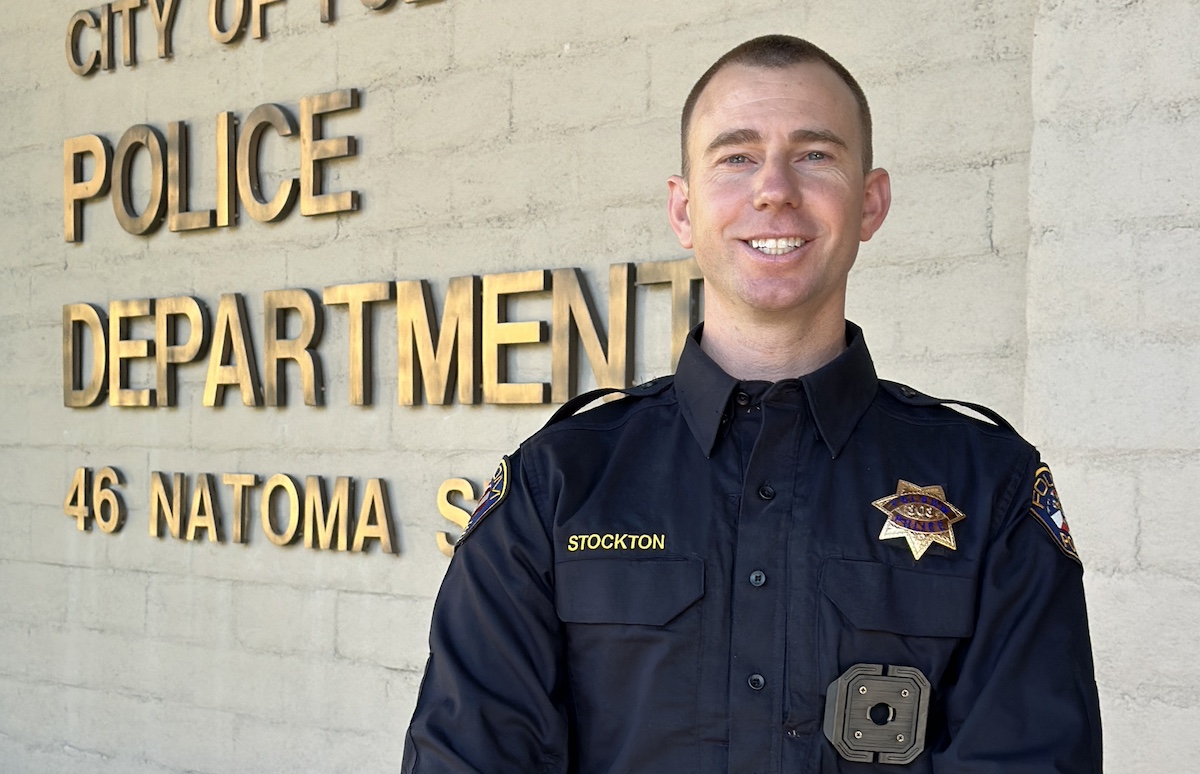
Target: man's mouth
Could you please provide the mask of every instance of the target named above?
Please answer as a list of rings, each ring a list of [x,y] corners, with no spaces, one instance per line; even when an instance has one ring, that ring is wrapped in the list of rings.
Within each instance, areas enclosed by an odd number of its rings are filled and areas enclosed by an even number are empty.
[[[799,237],[787,237],[785,238],[776,238],[754,239],[748,240],[748,244],[753,248],[767,255],[776,256],[782,255],[803,246],[807,242]]]

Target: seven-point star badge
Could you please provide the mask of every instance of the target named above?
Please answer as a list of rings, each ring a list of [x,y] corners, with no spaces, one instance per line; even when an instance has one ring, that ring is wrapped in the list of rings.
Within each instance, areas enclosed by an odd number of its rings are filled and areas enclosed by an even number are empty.
[[[942,486],[921,487],[900,479],[895,494],[875,500],[872,504],[888,516],[878,539],[902,538],[906,540],[915,559],[919,560],[932,543],[938,543],[952,550],[957,549],[952,524],[965,519],[965,514],[948,502]]]

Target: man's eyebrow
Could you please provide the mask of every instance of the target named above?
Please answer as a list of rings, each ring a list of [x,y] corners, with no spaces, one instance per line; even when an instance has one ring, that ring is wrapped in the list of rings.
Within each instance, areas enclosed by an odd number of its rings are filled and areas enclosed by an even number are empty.
[[[847,143],[834,133],[824,130],[799,129],[792,132],[789,136],[790,141],[794,143],[805,142],[822,142],[837,145],[843,148],[848,148]]]
[[[706,147],[705,152],[709,153],[717,149],[733,145],[741,145],[758,143],[762,140],[762,136],[757,130],[751,129],[739,129],[721,133]]]
[[[754,144],[762,141],[762,134],[754,129],[745,128],[724,132],[718,135],[705,149],[706,153],[728,146]],[[833,144],[843,148],[848,148],[848,144],[836,134],[826,130],[798,129],[789,133],[789,141],[793,143],[813,142]]]

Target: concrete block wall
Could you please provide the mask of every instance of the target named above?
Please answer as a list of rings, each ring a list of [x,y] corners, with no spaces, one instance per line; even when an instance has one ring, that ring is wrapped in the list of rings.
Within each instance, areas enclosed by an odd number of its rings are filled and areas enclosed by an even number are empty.
[[[1200,671],[1194,657],[1200,605],[1200,555],[1186,525],[1200,468],[1200,326],[1195,311],[1200,295],[1200,121],[1200,53],[1192,33],[1200,22],[1200,6],[1193,2],[1101,4],[1069,1],[1041,4],[1032,59],[1034,125],[1029,179],[1028,344],[1025,401],[1027,430],[1049,455],[1088,569],[1086,577],[1105,725],[1109,771],[1184,771],[1194,769],[1198,747],[1193,729],[1200,716]]]
[[[427,278],[439,300],[451,276],[581,266],[603,310],[608,264],[682,258],[665,218],[665,178],[678,169],[677,113],[692,82],[724,49],[753,35],[781,31],[813,38],[858,74],[874,106],[877,163],[891,170],[896,204],[881,233],[863,249],[851,281],[850,316],[864,326],[881,373],[936,394],[987,402],[1024,429],[1052,463],[1086,562],[1111,771],[1187,770],[1196,750],[1185,732],[1196,719],[1200,679],[1194,664],[1196,553],[1186,537],[1190,482],[1198,472],[1197,347],[1196,184],[1195,3],[981,2],[969,4],[700,0],[439,1],[369,11],[354,1],[336,0],[336,23],[322,25],[315,0],[266,5],[267,38],[221,46],[207,34],[208,3],[179,0],[172,60],[158,60],[148,7],[137,13],[139,64],[81,79],[67,70],[61,43],[73,9],[24,2],[3,10],[0,42],[10,66],[0,87],[0,157],[9,181],[0,194],[0,632],[0,771],[147,774],[394,770],[423,664],[428,617],[446,559],[436,549],[438,484],[461,475],[480,487],[501,455],[544,422],[549,406],[396,406],[394,303],[375,307],[375,403],[349,406],[346,310],[328,307],[320,351],[326,374],[326,406],[304,406],[294,385],[287,408],[203,407],[203,363],[179,368],[179,406],[169,409],[63,408],[61,396],[61,305],[192,294],[214,309],[221,293],[242,293],[260,357],[263,290]],[[331,134],[354,134],[360,155],[330,165],[332,189],[362,191],[361,212],[264,224],[245,217],[235,229],[134,238],[119,227],[106,200],[86,205],[84,243],[62,242],[62,140],[97,132],[114,142],[131,125],[186,120],[191,128],[194,207],[213,206],[215,114],[278,102],[295,115],[300,97],[348,87],[362,90],[361,108],[328,118]],[[342,554],[271,545],[253,520],[248,545],[228,543],[231,496],[217,488],[227,532],[224,545],[147,537],[150,472],[215,473],[345,476],[386,480],[399,553]],[[120,534],[79,533],[61,506],[76,467],[120,469],[129,518]],[[638,289],[637,381],[669,371],[667,290]],[[267,188],[298,171],[297,145],[272,136],[262,147]],[[549,380],[549,348],[528,347],[513,359],[513,380]],[[549,293],[517,302],[521,319],[549,319]]]

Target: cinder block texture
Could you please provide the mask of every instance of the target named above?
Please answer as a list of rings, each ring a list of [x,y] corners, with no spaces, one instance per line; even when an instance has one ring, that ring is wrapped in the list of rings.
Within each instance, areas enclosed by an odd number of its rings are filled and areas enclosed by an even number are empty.
[[[1197,22],[1196,4],[1171,0],[1162,3],[1094,4],[1076,1],[1041,5],[1032,57],[1033,127],[1029,173],[1028,338],[1025,401],[1026,428],[1051,454],[1085,563],[1106,733],[1107,769],[1115,771],[1147,772],[1191,766],[1198,750],[1194,738],[1180,729],[1200,712],[1200,681],[1188,652],[1194,649],[1197,548],[1185,528],[1200,446],[1200,365],[1194,308],[1200,289],[1197,230],[1200,189],[1195,148],[1200,111],[1193,85],[1200,61],[1189,27]]]
[[[369,9],[354,0],[334,0],[332,23],[321,22],[319,2],[266,4],[264,37],[217,43],[208,32],[209,3],[181,0],[172,35],[173,57],[161,60],[148,2],[136,13],[136,65],[123,62],[119,20],[110,70],[74,75],[62,47],[74,5],[10,2],[0,34],[7,70],[0,92],[0,237],[0,771],[87,774],[206,774],[394,770],[427,653],[427,620],[447,560],[437,548],[459,530],[439,513],[436,492],[445,479],[466,477],[479,493],[500,457],[545,422],[550,406],[399,405],[397,302],[372,303],[372,403],[350,405],[350,311],[329,306],[313,348],[324,369],[324,406],[304,405],[296,364],[285,365],[287,406],[244,406],[234,387],[219,408],[203,405],[211,335],[197,361],[178,365],[176,406],[65,408],[62,399],[62,306],[191,295],[214,317],[222,294],[240,294],[259,380],[266,379],[266,290],[419,279],[429,282],[438,318],[451,277],[579,266],[606,320],[608,266],[684,258],[665,217],[666,177],[679,171],[678,112],[695,78],[727,48],[754,35],[783,31],[815,40],[856,72],[874,107],[876,163],[891,171],[895,201],[887,224],[862,250],[850,282],[849,317],[863,324],[881,373],[933,394],[988,403],[1024,430],[1052,465],[1085,562],[1111,772],[1190,771],[1200,710],[1200,675],[1195,667],[1197,554],[1189,529],[1200,453],[1200,154],[1196,2],[818,2],[814,0],[445,0]],[[217,114],[233,112],[242,131],[256,106],[276,105],[298,120],[302,98],[355,88],[360,107],[322,117],[324,137],[354,136],[356,156],[324,163],[326,191],[359,191],[357,212],[257,222],[241,205],[235,226],[132,236],[117,223],[111,194],[83,203],[81,244],[63,240],[64,140],[97,133],[115,148],[131,126],[187,123],[191,209],[215,208],[218,192]],[[385,482],[393,551],[338,552],[270,542],[261,519],[263,485],[280,472],[297,482],[301,521],[306,477],[353,478],[352,525],[371,478]],[[117,468],[126,517],[120,532],[80,531],[63,506],[77,469]],[[637,288],[634,375],[640,381],[670,370],[668,289]],[[183,474],[179,519],[212,517],[222,540],[150,537],[151,475]],[[263,198],[301,174],[301,133],[265,129],[258,155]],[[549,380],[550,348],[544,344],[511,348],[510,380]],[[151,198],[149,153],[141,150],[130,169],[133,207],[140,212]],[[550,292],[512,299],[509,320],[549,319]],[[236,502],[223,474],[252,474],[244,503],[244,542],[233,541]],[[130,387],[155,387],[149,359],[129,362]],[[154,320],[139,318],[122,337],[152,340]],[[213,477],[212,503],[195,499],[201,472]],[[101,39],[84,29],[77,48],[85,58]],[[288,504],[277,494],[273,529],[287,522]]]

